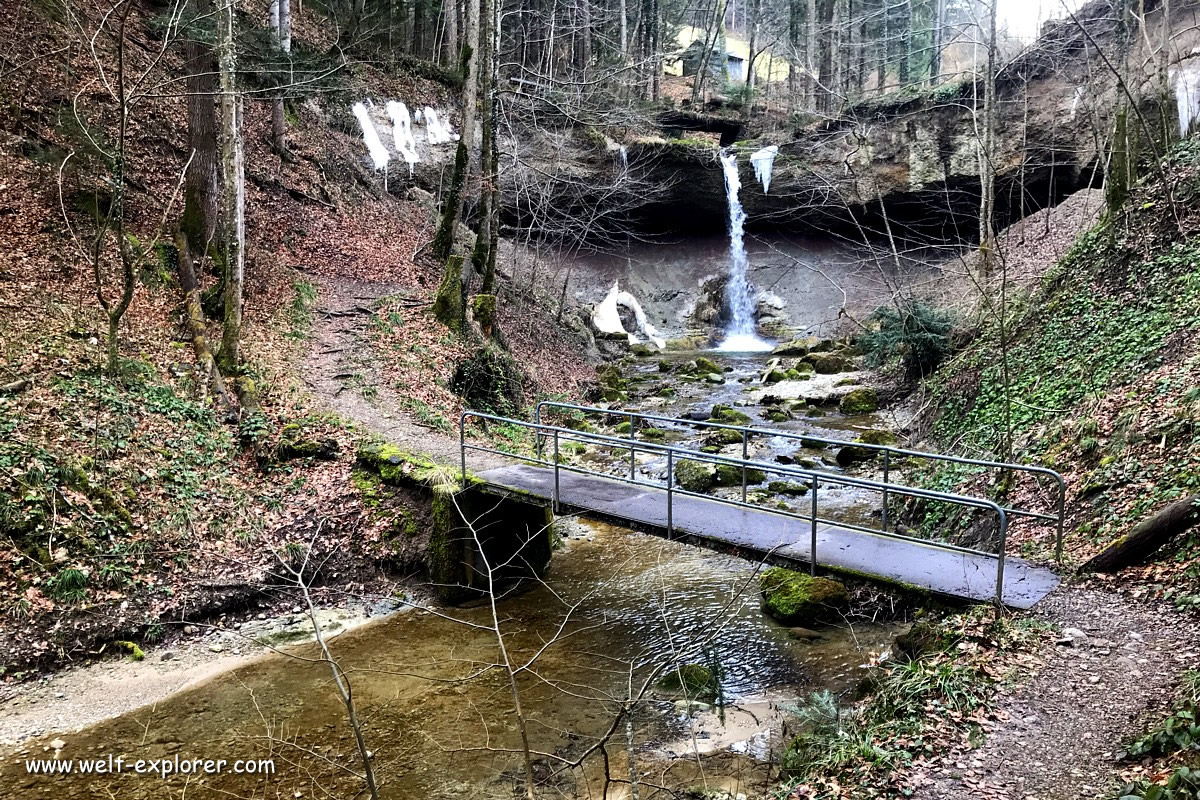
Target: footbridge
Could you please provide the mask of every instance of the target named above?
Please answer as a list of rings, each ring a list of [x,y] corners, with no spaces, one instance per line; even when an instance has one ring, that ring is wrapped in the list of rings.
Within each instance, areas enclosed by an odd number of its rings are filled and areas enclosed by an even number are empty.
[[[646,532],[815,573],[820,568],[916,587],[946,596],[1027,610],[1053,590],[1060,581],[1054,571],[1005,554],[1010,524],[1018,518],[1049,528],[1061,559],[1065,486],[1062,476],[1050,469],[825,438],[788,430],[677,418],[637,412],[548,401],[538,404],[533,422],[468,410],[459,418],[462,478],[467,481],[470,453],[504,455],[509,463],[473,473],[483,489],[500,493],[517,492],[548,502],[555,511],[615,520]],[[1008,505],[989,499],[908,485],[895,477],[922,461],[948,463],[979,471],[995,471],[1005,481],[1022,475],[1043,493],[1038,507],[1053,509],[1053,513]],[[990,517],[994,552],[916,536],[896,524],[894,502],[914,498]],[[797,440],[800,446],[814,448],[859,448],[881,463],[882,479],[855,476],[816,467],[751,459],[751,445],[768,439]],[[469,438],[471,426],[501,425],[527,430],[536,443],[532,453],[517,454]],[[689,469],[719,469],[727,487],[716,496],[681,487],[676,469],[686,461]],[[801,494],[799,505],[754,503],[754,487],[766,479],[785,481],[792,495]],[[879,501],[873,514],[848,514],[831,496],[847,489]],[[740,448],[740,457],[701,451],[700,445],[676,441],[698,431]],[[581,422],[589,418],[628,423],[628,431],[616,436],[597,432]]]

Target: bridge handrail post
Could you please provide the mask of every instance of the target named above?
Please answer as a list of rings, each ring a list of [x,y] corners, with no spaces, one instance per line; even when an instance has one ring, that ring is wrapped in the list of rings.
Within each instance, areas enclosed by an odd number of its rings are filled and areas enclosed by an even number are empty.
[[[1003,586],[1007,536],[1007,515],[1004,509],[996,505],[999,519],[999,543],[997,563],[996,594],[996,603],[998,607],[1003,607]]]
[[[741,499],[744,504],[747,500],[747,488],[748,478],[747,465],[743,463],[741,472],[742,473]],[[743,427],[742,434],[742,459],[744,463],[748,460],[748,431]]]
[[[882,499],[881,522],[881,530],[886,533],[887,532],[889,495],[888,491],[890,468],[890,448],[884,451],[883,458],[883,480]]]
[[[811,496],[810,537],[810,575],[815,577],[817,564],[817,519],[818,513],[817,509],[818,503],[817,495],[818,481],[816,473],[813,473],[811,477],[811,486],[810,490]]]
[[[559,432],[556,427],[554,431],[553,441],[554,447],[554,481],[552,505],[554,514],[561,513],[560,484],[560,468],[559,445]]]
[[[634,414],[630,412],[629,416],[630,430],[629,434],[630,442],[630,480],[636,483],[636,452],[634,443],[635,441],[635,425]]]
[[[668,450],[667,455],[667,484],[666,488],[667,504],[667,539],[673,539],[673,482],[674,450]]]
[[[462,486],[465,490],[467,484],[466,448],[465,437],[465,421],[468,416],[468,412],[463,412],[460,416],[460,452],[461,482]]]
[[[1058,473],[1054,471],[1054,475],[1059,485],[1057,508],[1056,553],[1056,561],[1060,566],[1062,563],[1064,544],[1064,529],[1066,485],[1064,478]]]

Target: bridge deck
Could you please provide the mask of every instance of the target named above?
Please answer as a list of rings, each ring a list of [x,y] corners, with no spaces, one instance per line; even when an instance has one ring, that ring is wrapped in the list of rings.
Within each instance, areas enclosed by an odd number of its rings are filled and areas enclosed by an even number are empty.
[[[997,558],[993,556],[957,551],[818,523],[817,559],[820,566],[847,570],[929,589],[938,594],[979,601],[991,601],[995,598]],[[699,544],[719,548],[736,547],[753,557],[763,557],[775,547],[771,560],[808,568],[811,529],[807,521],[677,493],[673,498],[673,525],[677,536],[687,535]],[[564,508],[627,520],[652,533],[665,534],[667,527],[666,489],[660,487],[630,484],[597,476],[560,471],[560,503]],[[1051,571],[1012,557],[1006,559],[1003,593],[1005,605],[1028,610],[1056,587],[1060,579]],[[516,490],[549,500],[553,492],[553,469],[522,464],[489,469],[476,475],[495,488]]]

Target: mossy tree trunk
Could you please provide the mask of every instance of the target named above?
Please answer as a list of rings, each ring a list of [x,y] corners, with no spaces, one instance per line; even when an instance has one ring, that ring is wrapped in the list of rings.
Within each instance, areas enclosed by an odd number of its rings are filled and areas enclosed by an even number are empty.
[[[475,45],[479,42],[480,12],[480,0],[467,0],[465,8],[466,15],[464,40],[461,61],[463,80],[462,104],[463,108],[463,128],[456,155],[453,175],[449,192],[443,205],[443,214],[433,244],[433,256],[439,260],[446,260],[452,251],[457,225],[462,211],[464,190],[469,178],[470,158],[474,140],[478,101],[478,68]]]
[[[436,318],[453,331],[461,333],[465,330],[465,310],[462,297],[462,271],[463,257],[455,254],[447,259],[442,280],[436,295],[432,310]]]

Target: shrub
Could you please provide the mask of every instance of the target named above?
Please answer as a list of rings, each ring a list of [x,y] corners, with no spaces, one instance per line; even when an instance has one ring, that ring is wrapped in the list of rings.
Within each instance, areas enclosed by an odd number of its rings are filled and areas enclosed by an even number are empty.
[[[910,377],[917,378],[929,375],[948,354],[951,346],[950,335],[952,320],[948,312],[932,308],[917,300],[908,300],[896,306],[879,306],[870,318],[878,324],[878,328],[863,335],[860,341],[870,363],[877,366],[898,355]]]

